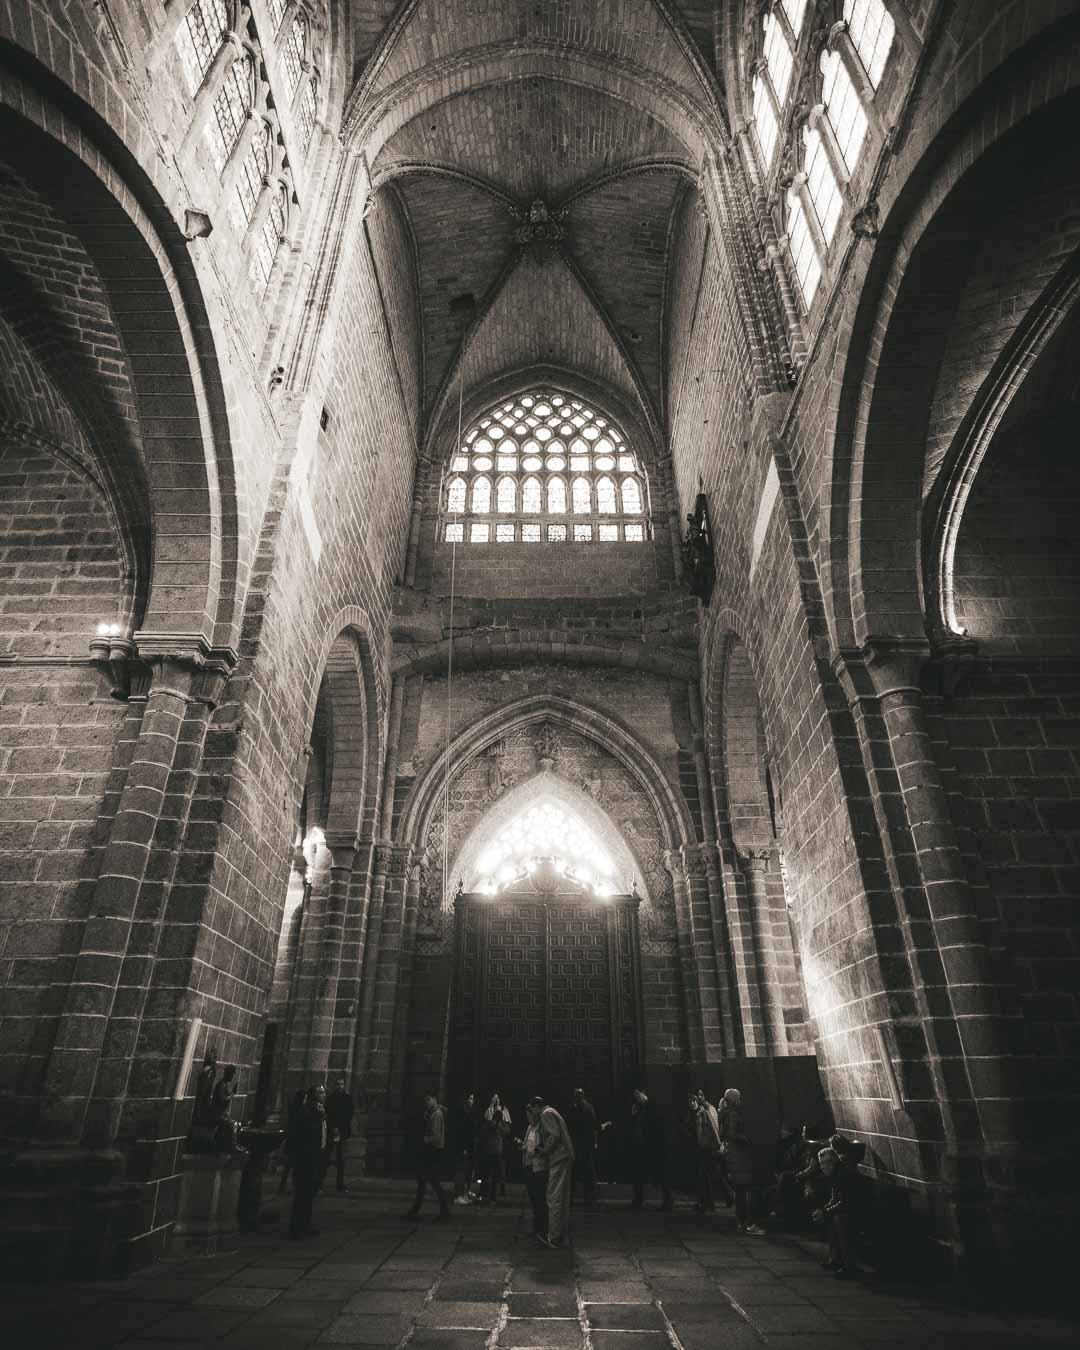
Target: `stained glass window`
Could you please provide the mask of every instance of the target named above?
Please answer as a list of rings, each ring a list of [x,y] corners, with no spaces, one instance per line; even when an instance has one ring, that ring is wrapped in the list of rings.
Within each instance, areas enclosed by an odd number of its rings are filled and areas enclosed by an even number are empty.
[[[854,171],[868,130],[867,117],[860,98],[844,65],[839,52],[824,52],[821,59],[823,77],[823,95],[827,114],[849,174]]]
[[[260,232],[258,246],[254,251],[254,272],[256,283],[265,289],[270,280],[278,249],[284,236],[287,220],[287,201],[284,189],[279,189],[275,194]]]
[[[843,202],[841,192],[819,132],[807,127],[804,131],[805,153],[805,168],[808,189],[826,244],[831,242],[841,213]]]
[[[756,132],[763,162],[766,168],[771,164],[777,143],[779,130],[776,116],[768,90],[762,77],[758,74],[753,80],[753,112]]]
[[[208,129],[208,138],[213,160],[219,173],[223,170],[241,132],[252,101],[254,70],[252,54],[246,53],[231,63],[214,104],[213,116]]]
[[[240,212],[242,221],[245,226],[253,216],[266,179],[270,173],[272,133],[269,125],[264,123],[254,138],[237,179],[237,191],[240,203]]]
[[[793,66],[792,53],[782,26],[777,19],[775,13],[770,13],[765,21],[764,55],[770,79],[779,105],[783,108],[790,84]]]
[[[849,34],[872,86],[876,89],[883,73],[895,32],[894,20],[882,0],[845,0],[843,15],[849,27]]]
[[[619,517],[644,513],[647,487],[641,465],[617,427],[591,407],[557,392],[537,391],[490,408],[465,431],[450,458],[451,477],[446,490],[447,515],[465,514],[462,541],[531,542],[611,542],[625,537]],[[526,517],[519,526],[503,518],[474,534],[470,517],[490,515],[493,508],[500,518],[518,514]],[[563,517],[570,508],[575,519],[573,527],[551,517]],[[615,472],[628,475],[629,493],[624,493]],[[646,534],[643,526],[633,539],[642,541]],[[568,461],[574,477],[565,477]]]
[[[485,543],[489,542],[489,536],[490,528],[488,522],[472,522],[470,526],[470,542],[475,543]]]
[[[807,309],[811,305],[821,278],[821,267],[801,202],[797,200],[789,204],[788,226],[787,230],[793,263]]]
[[[452,514],[459,514],[465,512],[467,491],[465,479],[460,478],[454,478],[449,485],[447,508],[448,512]]]
[[[198,90],[218,51],[227,29],[228,15],[226,0],[197,0],[178,29],[176,40],[182,69],[191,94]]]
[[[808,0],[783,0],[783,9],[794,34],[798,36],[800,32]]]
[[[306,153],[316,121],[318,104],[318,79],[313,72],[305,89],[297,109],[296,122],[301,155]]]
[[[445,539],[447,543],[463,542],[464,532],[464,525],[460,522],[451,522],[446,525],[445,534]]]
[[[471,506],[472,513],[485,514],[491,510],[491,480],[483,476],[475,480],[472,487]]]
[[[291,93],[295,93],[302,75],[306,51],[306,26],[304,18],[298,14],[293,20],[283,47],[282,54],[288,86]]]

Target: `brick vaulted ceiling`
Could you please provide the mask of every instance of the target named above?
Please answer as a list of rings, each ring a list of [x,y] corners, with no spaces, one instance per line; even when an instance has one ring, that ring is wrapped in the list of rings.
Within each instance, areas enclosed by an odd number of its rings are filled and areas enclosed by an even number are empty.
[[[358,78],[344,120],[367,152],[375,194],[373,210],[401,212],[406,222],[396,268],[414,275],[415,287],[395,290],[415,295],[414,352],[407,361],[419,401],[419,435],[426,454],[440,456],[450,447],[432,430],[448,424],[459,393],[473,405],[489,383],[526,382],[531,368],[576,374],[638,412],[661,440],[666,422],[664,342],[675,223],[697,177],[706,130],[721,119],[719,90],[711,67],[710,6],[677,5],[660,0],[404,0],[375,41],[373,35],[386,5],[360,4],[354,42]]]

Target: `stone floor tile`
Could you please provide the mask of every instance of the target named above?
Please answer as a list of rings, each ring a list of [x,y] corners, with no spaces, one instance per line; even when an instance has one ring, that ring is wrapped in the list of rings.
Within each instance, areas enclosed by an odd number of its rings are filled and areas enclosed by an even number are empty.
[[[408,1344],[408,1350],[483,1350],[487,1345],[490,1333],[486,1331],[473,1331],[418,1327],[410,1338]]]
[[[663,1314],[652,1304],[639,1304],[586,1303],[586,1312],[590,1326],[596,1329],[609,1329],[631,1331],[664,1330],[666,1325]]]
[[[501,1302],[458,1302],[433,1300],[423,1308],[417,1319],[418,1325],[468,1329],[492,1329],[498,1322],[502,1308]]]
[[[819,1310],[807,1304],[791,1304],[755,1305],[747,1309],[749,1320],[754,1327],[770,1336],[774,1333],[803,1334],[812,1333],[837,1332],[841,1330],[834,1321]]]
[[[230,1277],[228,1283],[230,1287],[258,1287],[286,1289],[306,1275],[306,1269],[299,1267],[263,1266],[256,1265],[245,1269]]]
[[[490,1279],[463,1279],[449,1273],[441,1279],[435,1297],[439,1300],[446,1300],[462,1302],[488,1302],[501,1300],[506,1282],[505,1277]]]
[[[775,1347],[779,1350],[861,1350],[858,1340],[842,1333],[769,1333],[767,1343],[771,1350]]]
[[[282,1291],[278,1288],[247,1287],[225,1284],[214,1288],[204,1293],[194,1301],[192,1306],[197,1308],[250,1309],[263,1308],[280,1296]]]
[[[415,1316],[423,1306],[426,1295],[424,1291],[392,1291],[362,1290],[347,1301],[342,1311],[347,1315],[392,1315]]]
[[[244,1321],[249,1313],[232,1309],[195,1309],[185,1308],[173,1312],[168,1316],[143,1328],[140,1334],[150,1339],[212,1343],[218,1341]]]
[[[651,1302],[652,1294],[641,1279],[633,1281],[602,1281],[580,1280],[579,1285],[582,1298],[588,1302]]]
[[[584,1344],[584,1336],[578,1319],[512,1319],[500,1330],[497,1343],[500,1348],[505,1347],[541,1347],[553,1350],[579,1350]]]
[[[508,1296],[509,1314],[513,1317],[577,1317],[577,1298],[573,1288],[543,1291],[528,1291],[512,1293]]]
[[[376,1290],[402,1290],[429,1290],[437,1277],[437,1272],[413,1269],[405,1270],[387,1270],[383,1268],[376,1272],[363,1283],[362,1288]]]
[[[287,1303],[282,1300],[277,1301],[260,1311],[243,1323],[244,1327],[262,1327],[268,1332],[268,1348],[272,1343],[272,1335],[277,1329],[290,1327],[309,1328],[315,1331],[321,1330],[343,1312],[339,1303],[326,1304],[311,1302],[299,1302]]]
[[[646,1331],[594,1330],[590,1335],[590,1340],[593,1350],[670,1350],[671,1343],[666,1332]]]
[[[317,1344],[352,1344],[368,1346],[397,1346],[411,1327],[413,1321],[406,1317],[376,1316],[350,1316],[336,1316],[319,1335]]]
[[[335,1253],[333,1258],[322,1261],[312,1267],[309,1273],[310,1277],[316,1279],[343,1280],[361,1283],[369,1278],[381,1267],[375,1262],[354,1263],[341,1262]]]
[[[760,1350],[767,1344],[764,1338],[743,1322],[721,1327],[697,1324],[689,1327],[677,1327],[676,1331],[683,1350]]]
[[[228,1334],[219,1344],[223,1350],[303,1350],[316,1344],[320,1329],[290,1326],[278,1327],[270,1331],[263,1327],[253,1328],[247,1323]]]

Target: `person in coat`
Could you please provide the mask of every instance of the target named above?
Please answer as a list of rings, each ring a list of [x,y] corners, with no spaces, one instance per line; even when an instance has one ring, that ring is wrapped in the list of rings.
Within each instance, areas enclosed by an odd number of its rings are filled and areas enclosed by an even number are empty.
[[[852,1274],[851,1209],[852,1173],[836,1151],[831,1146],[818,1151],[817,1158],[821,1173],[828,1188],[828,1192],[820,1208],[813,1213],[814,1220],[825,1224],[828,1241],[828,1255],[823,1265],[840,1279]]]
[[[480,1120],[477,1135],[477,1159],[480,1176],[480,1204],[496,1204],[505,1139],[511,1134],[511,1117],[509,1111],[502,1103],[498,1092],[494,1092]]]
[[[735,1192],[735,1207],[738,1232],[754,1236],[762,1236],[766,1231],[752,1219],[753,1158],[751,1141],[746,1131],[740,1091],[730,1088],[725,1091],[719,1118],[720,1137],[726,1163],[727,1179]]]
[[[524,1137],[514,1141],[521,1146],[523,1167],[526,1189],[532,1213],[534,1238],[546,1246],[548,1229],[547,1188],[547,1178],[548,1162],[541,1149],[542,1135],[540,1123],[540,1108],[531,1102],[526,1107],[527,1127]]]
[[[339,1076],[326,1104],[326,1112],[330,1144],[327,1156],[327,1164],[332,1153],[336,1163],[336,1191],[341,1192],[346,1190],[344,1172],[346,1143],[351,1137],[355,1104],[351,1094],[348,1090],[345,1077]]]
[[[471,1188],[478,1164],[476,1149],[480,1114],[473,1091],[462,1092],[458,1105],[449,1118],[450,1145],[455,1161],[454,1186],[454,1204],[465,1205],[472,1204]]]
[[[440,1180],[446,1148],[446,1127],[445,1112],[434,1093],[428,1093],[424,1100],[423,1135],[417,1171],[417,1184],[413,1204],[406,1216],[411,1219],[418,1219],[426,1188],[430,1184],[438,1203],[440,1220],[449,1217],[449,1207]]]
[[[548,1248],[558,1248],[566,1245],[575,1152],[569,1130],[561,1114],[540,1096],[534,1096],[528,1104],[530,1124],[535,1122],[539,1129],[539,1139],[533,1151],[547,1164],[545,1196],[548,1216],[547,1234],[539,1239]]]
[[[574,1089],[572,1104],[566,1117],[574,1149],[574,1166],[571,1199],[575,1193],[579,1180],[582,1185],[584,1203],[588,1206],[595,1205],[597,1196],[597,1180],[596,1151],[599,1128],[596,1111],[581,1087]]]
[[[663,1119],[642,1088],[634,1088],[632,1098],[628,1135],[628,1148],[633,1184],[632,1208],[641,1208],[644,1200],[644,1186],[647,1181],[654,1181],[661,1190],[660,1210],[671,1211],[674,1207],[672,1194],[667,1178],[666,1135]]]
[[[694,1209],[698,1212],[710,1213],[715,1211],[715,1191],[717,1162],[721,1152],[718,1116],[698,1094],[692,1093],[689,1098],[689,1121],[696,1153],[696,1170],[698,1199]]]
[[[290,1237],[295,1240],[317,1232],[311,1225],[314,1198],[320,1184],[327,1141],[327,1125],[325,1111],[325,1089],[320,1085],[308,1087],[287,1140],[288,1155],[293,1177],[293,1203],[290,1222]]]

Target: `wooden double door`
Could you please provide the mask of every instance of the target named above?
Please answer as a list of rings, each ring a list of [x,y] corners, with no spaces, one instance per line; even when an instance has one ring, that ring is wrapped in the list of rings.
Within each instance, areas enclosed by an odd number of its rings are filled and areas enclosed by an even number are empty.
[[[641,1064],[641,1028],[637,896],[597,900],[575,896],[514,895],[499,899],[466,894],[456,899],[456,960],[451,1041],[451,1082],[454,1093],[474,1088],[482,1104],[497,1089],[519,1121],[526,1098],[540,1092],[559,1107],[567,1105],[576,1086],[586,1087],[602,1119],[609,1117],[617,1096],[635,1080]]]

